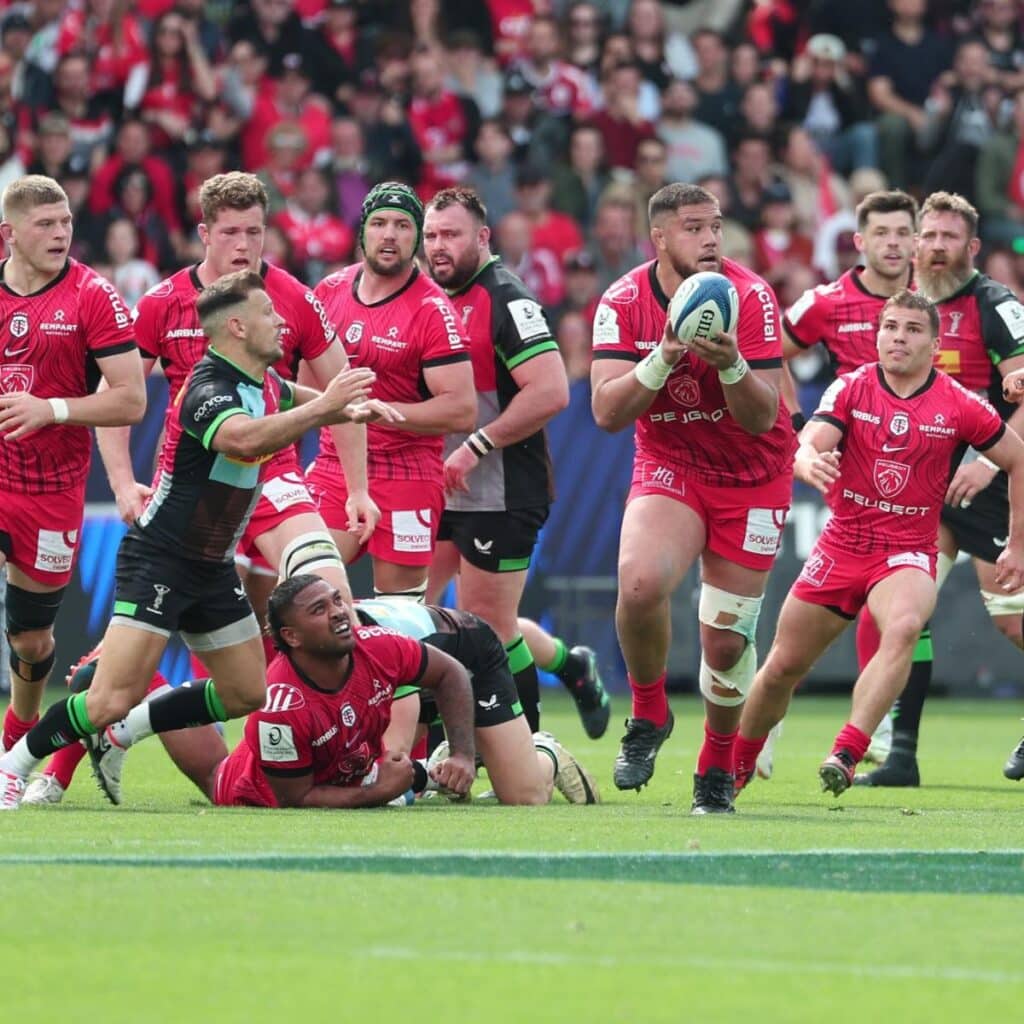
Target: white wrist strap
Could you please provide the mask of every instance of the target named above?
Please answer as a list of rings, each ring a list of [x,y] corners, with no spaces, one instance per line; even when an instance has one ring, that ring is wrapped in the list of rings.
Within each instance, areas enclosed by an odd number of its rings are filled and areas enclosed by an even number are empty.
[[[728,367],[718,371],[718,376],[721,383],[725,385],[731,385],[736,383],[746,376],[749,370],[749,365],[743,356],[739,355],[735,363]]]
[[[998,472],[999,470],[999,466],[991,460],[983,455],[979,455],[976,461],[980,464],[993,471]]]
[[[54,422],[58,424],[66,423],[69,418],[69,408],[67,402],[61,398],[49,398],[48,401],[54,414]]]
[[[662,388],[675,366],[666,362],[662,353],[662,347],[660,342],[657,347],[635,366],[633,371],[639,383],[648,390],[657,391]]]

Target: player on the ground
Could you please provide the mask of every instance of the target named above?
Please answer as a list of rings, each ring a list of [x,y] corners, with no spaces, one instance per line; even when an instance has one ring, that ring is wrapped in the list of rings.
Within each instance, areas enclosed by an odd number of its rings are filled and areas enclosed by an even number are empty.
[[[348,419],[394,414],[380,403],[353,404],[368,396],[373,371],[346,370],[331,381],[323,395],[288,383],[270,369],[284,354],[280,338],[284,324],[257,273],[245,270],[222,278],[203,291],[196,305],[209,346],[172,406],[153,496],[119,546],[114,609],[92,688],[51,706],[44,717],[0,761],[0,810],[17,809],[29,771],[46,755],[81,739],[90,739],[121,718],[143,697],[172,631],[177,630],[215,676],[147,704],[145,720],[130,731],[106,729],[100,741],[123,746],[153,733],[237,717],[261,706],[265,696],[265,662],[257,623],[234,570],[233,553],[259,495],[261,466],[270,454],[298,439],[308,429]]]
[[[225,275],[245,268],[259,273],[284,325],[282,332],[283,353],[274,368],[285,380],[294,381],[301,361],[307,362],[317,386],[322,388],[349,363],[320,304],[310,290],[285,271],[261,261],[269,197],[262,183],[250,173],[231,172],[210,177],[200,188],[199,199],[203,220],[197,229],[205,250],[202,263],[183,269],[154,287],[141,299],[135,312],[135,329],[146,372],[160,359],[173,398],[208,347],[195,307],[200,291]],[[265,571],[247,574],[246,587],[260,617],[272,582],[299,572],[314,571],[349,594],[346,570],[306,488],[295,448],[290,445],[275,454],[263,471],[263,488],[240,546],[244,556],[263,555]],[[348,487],[344,527],[365,542],[380,517],[366,490],[365,427],[359,423],[326,428],[340,443],[332,447],[332,458],[341,461]],[[136,520],[153,491],[135,480],[129,449],[129,430],[100,431],[98,442],[119,510],[127,523]]]
[[[614,283],[603,296],[595,316],[592,404],[598,425],[612,432],[637,423],[633,482],[621,528],[616,624],[634,700],[613,775],[619,789],[641,788],[653,775],[655,755],[674,727],[665,692],[672,594],[698,557],[701,562],[700,632],[702,651],[700,686],[706,714],[705,735],[694,778],[694,813],[728,812],[733,806],[732,745],[742,705],[756,669],[756,626],[767,576],[779,546],[791,494],[794,438],[788,413],[780,403],[781,331],[775,297],[769,285],[746,268],[721,256],[722,218],[716,198],[700,186],[673,184],[656,191],[649,204],[651,236],[657,256]],[[669,299],[684,279],[700,271],[724,272],[739,293],[739,319],[735,337],[724,332],[709,340],[681,341],[672,334],[666,315]]]
[[[840,377],[827,390],[812,421],[802,432],[795,464],[796,477],[826,494],[832,515],[781,609],[774,645],[756,677],[743,713],[735,746],[735,775],[740,788],[752,778],[756,757],[771,727],[784,716],[794,687],[866,604],[882,634],[878,651],[861,672],[854,687],[851,714],[818,772],[824,789],[838,796],[853,783],[855,768],[867,749],[872,731],[905,685],[920,630],[935,606],[938,521],[944,504],[957,487],[953,472],[965,444],[972,445],[1009,473],[1013,523],[994,575],[996,585],[1008,593],[1024,584],[1024,443],[989,404],[932,366],[939,349],[939,313],[925,296],[904,290],[892,297],[883,308],[878,335],[879,362]]]
[[[444,650],[467,668],[471,675],[475,707],[476,745],[497,799],[504,804],[544,804],[550,802],[553,785],[572,803],[591,804],[600,800],[597,784],[584,767],[549,733],[531,730],[523,710],[505,647],[492,627],[472,612],[432,606],[421,606],[403,599],[381,598],[355,604],[360,621],[376,623]],[[416,740],[436,718],[436,708],[429,694],[407,690],[398,692],[385,742],[387,749],[410,752]],[[447,740],[432,753],[432,761],[447,754]]]
[[[459,606],[478,615],[493,628],[505,646],[530,730],[536,732],[540,723],[539,686],[533,656],[519,628],[518,613],[530,560],[554,495],[553,473],[544,430],[546,423],[568,405],[568,383],[562,358],[540,304],[526,286],[491,253],[487,211],[475,191],[463,187],[440,190],[427,205],[424,221],[424,250],[430,275],[448,293],[469,337],[478,408],[474,432],[451,432],[445,441],[444,484],[446,497],[429,584],[430,600],[436,600],[453,576],[458,576]],[[607,698],[595,687],[588,692],[571,691],[583,718],[592,720],[595,733],[603,734],[610,713]]]
[[[56,180],[33,174],[12,181],[3,192],[0,233],[11,254],[0,266],[0,566],[7,568],[6,629],[10,646],[12,697],[3,722],[0,749],[10,749],[37,720],[43,692],[55,661],[53,627],[72,570],[84,512],[86,479],[91,455],[90,427],[137,423],[145,413],[145,387],[129,315],[115,288],[88,267],[68,257],[72,236],[72,217],[67,196]],[[96,391],[102,374],[108,388]]]
[[[1015,408],[1003,399],[1003,378],[1024,366],[1024,307],[1009,289],[976,270],[973,261],[979,250],[977,210],[962,196],[941,192],[930,195],[922,205],[916,254],[915,281],[917,290],[935,303],[941,320],[937,366],[974,393],[985,396],[1017,434],[1024,432],[1024,409]],[[1024,594],[1009,593],[999,584],[997,562],[1007,543],[1009,508],[1006,477],[989,458],[966,458],[952,480],[940,530],[938,578],[940,587],[960,549],[971,554],[984,604],[998,630],[1019,648],[1024,646],[1021,628]],[[916,755],[921,715],[930,680],[913,673],[895,709],[892,751],[881,768],[858,776],[856,783],[875,786],[918,786],[920,778]],[[858,644],[870,654],[878,642]],[[859,626],[862,633],[872,625],[867,619]]]
[[[369,493],[381,510],[381,520],[369,541],[346,533],[346,483],[339,471],[332,438],[326,431],[322,433],[320,453],[307,474],[307,484],[347,564],[367,548],[373,559],[374,591],[423,601],[444,499],[442,460],[443,434],[474,429],[476,402],[469,348],[459,317],[443,291],[414,264],[423,224],[423,206],[413,190],[403,184],[388,181],[373,188],[363,202],[359,234],[364,260],[328,277],[314,289],[331,321],[338,326],[352,365],[372,367],[378,373],[373,394],[404,414],[403,423],[371,426],[367,434]]]

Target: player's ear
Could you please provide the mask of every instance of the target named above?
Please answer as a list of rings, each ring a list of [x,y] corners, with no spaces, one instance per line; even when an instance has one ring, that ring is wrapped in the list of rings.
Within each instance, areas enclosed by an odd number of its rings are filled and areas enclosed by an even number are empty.
[[[2,238],[5,243],[10,241],[14,233],[14,228],[12,224],[6,220],[0,222],[0,238]]]
[[[969,244],[969,251],[972,257],[976,257],[981,249],[981,240],[977,237],[973,237]]]
[[[478,246],[483,247],[489,245],[491,234],[491,230],[487,225],[483,225],[479,230],[478,239]]]
[[[205,247],[209,242],[209,230],[205,222],[200,222],[197,226],[197,232],[201,242]]]

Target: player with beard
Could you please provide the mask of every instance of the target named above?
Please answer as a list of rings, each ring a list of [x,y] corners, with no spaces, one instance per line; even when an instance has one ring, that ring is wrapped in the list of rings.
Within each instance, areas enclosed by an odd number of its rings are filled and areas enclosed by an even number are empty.
[[[853,240],[865,263],[844,273],[836,281],[809,289],[788,309],[783,318],[783,359],[788,361],[821,342],[828,353],[835,375],[848,373],[862,365],[877,361],[877,334],[879,313],[889,297],[911,284],[918,211],[916,199],[904,192],[897,190],[870,193],[856,208],[857,230]],[[932,648],[930,628],[926,627],[914,655],[911,678],[927,687],[932,671]],[[862,614],[857,629],[859,666],[862,670],[877,646],[877,629]],[[883,761],[891,745],[892,720],[886,715],[865,760]],[[790,374],[784,376],[783,396],[793,416],[794,427],[798,430],[804,422]],[[770,739],[758,761],[758,772],[763,778],[771,775],[772,743]]]
[[[937,366],[973,392],[987,398],[1016,433],[1024,432],[1024,408],[1015,408],[1003,398],[1003,378],[1024,366],[1024,308],[1009,289],[978,271],[973,264],[981,244],[977,237],[978,211],[961,195],[939,192],[931,194],[922,205],[914,271],[917,290],[937,304],[941,323]],[[938,582],[940,587],[960,549],[972,556],[984,605],[1000,632],[1019,648],[1023,646],[1021,627],[1024,594],[1007,594],[999,583],[996,562],[1007,545],[1009,509],[1006,476],[987,457],[967,458],[953,477],[940,528]],[[879,769],[856,777],[857,784],[873,786],[918,786],[920,778],[916,755],[921,715],[930,680],[912,676],[895,707],[892,751]],[[1011,778],[1024,777],[1024,759],[1013,756],[1004,770]],[[897,452],[904,439],[893,432],[889,451]]]
[[[423,600],[444,500],[443,435],[475,428],[476,402],[469,348],[461,322],[443,290],[418,270],[415,261],[423,225],[423,206],[413,190],[401,183],[385,182],[372,189],[364,199],[359,234],[364,260],[326,278],[314,289],[330,320],[340,328],[350,363],[375,369],[377,377],[372,393],[403,414],[403,422],[370,426],[367,436],[369,492],[383,516],[368,542],[347,532],[346,481],[340,471],[331,434],[322,431],[320,454],[307,472],[308,486],[347,564],[367,549],[372,557],[375,592]]]
[[[789,415],[779,399],[782,342],[777,303],[771,288],[753,272],[721,256],[722,216],[716,197],[698,185],[671,184],[656,192],[648,205],[655,259],[623,276],[604,293],[595,316],[591,403],[598,426],[614,432],[635,424],[636,440],[633,481],[621,527],[616,625],[634,699],[613,773],[618,789],[642,788],[653,774],[655,755],[674,727],[664,688],[670,639],[670,596],[699,557],[702,586],[698,613],[702,651],[700,685],[707,720],[694,781],[693,814],[728,812],[733,809],[732,747],[744,699],[756,672],[756,627],[767,576],[778,549],[791,496],[794,438]],[[671,331],[667,317],[669,300],[684,279],[699,271],[722,272],[732,281],[740,298],[736,334],[682,342]]]
[[[458,575],[460,607],[479,616],[493,628],[505,646],[531,733],[539,729],[539,692],[536,665],[519,627],[518,611],[532,554],[553,497],[553,474],[543,427],[568,404],[568,383],[562,359],[540,304],[526,286],[491,253],[486,208],[472,189],[452,188],[438,192],[425,209],[424,246],[429,272],[460,311],[470,342],[478,407],[474,432],[450,433],[445,442],[444,479],[446,502],[429,579],[430,600],[436,600],[453,576]],[[590,734],[600,736],[608,725],[609,705],[597,676],[585,674],[570,690]]]
[[[735,775],[741,788],[752,777],[756,755],[770,728],[781,719],[797,684],[865,604],[881,630],[881,644],[854,685],[851,714],[818,772],[823,788],[838,796],[849,787],[875,727],[906,682],[920,630],[936,604],[937,528],[944,502],[960,491],[951,474],[966,444],[976,445],[1010,474],[1013,515],[1006,546],[993,573],[994,584],[1005,594],[1024,584],[1024,441],[1005,425],[991,405],[933,367],[938,348],[939,315],[926,297],[904,290],[892,297],[882,310],[877,345],[880,360],[838,378],[825,393],[811,423],[803,430],[795,463],[796,477],[826,495],[832,515],[781,609],[774,643],[754,682],[741,722],[735,749]]]

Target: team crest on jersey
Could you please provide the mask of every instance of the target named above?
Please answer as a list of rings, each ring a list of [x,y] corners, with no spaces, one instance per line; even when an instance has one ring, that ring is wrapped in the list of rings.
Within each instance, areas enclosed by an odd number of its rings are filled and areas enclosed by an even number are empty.
[[[148,296],[156,298],[164,297],[169,295],[173,292],[174,286],[172,281],[168,278],[155,285],[145,293]]]
[[[9,327],[11,335],[16,338],[21,338],[28,334],[29,328],[29,323],[27,315],[19,312],[12,316]]]
[[[13,394],[27,392],[31,390],[34,380],[34,369],[31,365],[14,363],[0,364],[0,394]]]
[[[618,304],[628,305],[634,301],[639,297],[639,286],[635,281],[627,277],[621,279],[610,286],[606,293],[606,297],[608,301]]]
[[[889,460],[879,459],[874,463],[874,483],[880,494],[887,499],[891,499],[903,491],[910,478],[910,465]]]
[[[667,387],[670,397],[679,404],[691,408],[697,406],[700,400],[700,390],[699,385],[693,377],[688,375],[682,375],[678,377],[670,377]]]
[[[891,433],[896,436],[901,436],[907,433],[909,429],[909,420],[906,414],[902,412],[896,412],[893,416],[890,422],[889,429]]]
[[[357,718],[356,713],[351,704],[346,703],[341,709],[340,713],[341,721],[346,727],[351,728],[355,723]]]
[[[348,328],[345,335],[346,341],[352,345],[357,345],[360,341],[363,334],[364,326],[361,321],[354,321]]]
[[[958,336],[960,323],[964,315],[962,311],[952,311],[949,313],[950,321],[950,326],[947,333],[951,336]]]

